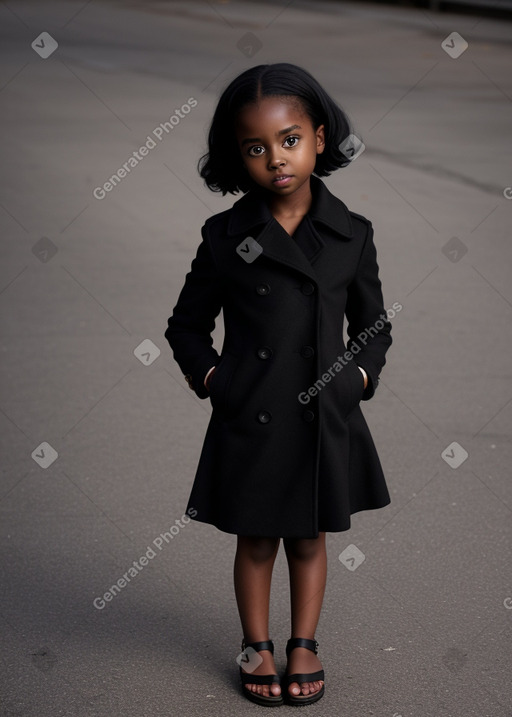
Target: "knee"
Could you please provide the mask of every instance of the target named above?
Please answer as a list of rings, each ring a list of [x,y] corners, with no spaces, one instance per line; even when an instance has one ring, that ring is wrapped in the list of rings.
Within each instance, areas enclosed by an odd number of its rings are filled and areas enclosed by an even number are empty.
[[[284,541],[285,550],[287,557],[297,560],[306,561],[317,558],[325,549],[325,542],[322,535],[315,539],[288,539]]]
[[[265,538],[242,536],[238,536],[238,551],[242,553],[253,562],[266,562],[275,557],[279,543],[279,538]]]

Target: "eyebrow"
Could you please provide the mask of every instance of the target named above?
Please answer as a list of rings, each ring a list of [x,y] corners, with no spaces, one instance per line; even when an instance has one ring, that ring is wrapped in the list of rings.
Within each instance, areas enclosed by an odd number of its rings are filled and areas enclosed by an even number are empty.
[[[280,136],[288,133],[296,129],[301,129],[301,126],[297,125],[292,125],[292,126],[279,130],[276,134],[276,136]],[[250,143],[262,142],[260,138],[256,137],[257,138],[247,138],[242,141],[242,145]]]

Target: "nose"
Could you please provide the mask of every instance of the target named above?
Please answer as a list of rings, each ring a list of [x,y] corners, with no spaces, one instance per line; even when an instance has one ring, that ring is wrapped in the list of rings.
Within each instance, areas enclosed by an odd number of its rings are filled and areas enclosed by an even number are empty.
[[[269,169],[275,169],[279,167],[285,166],[286,162],[283,158],[279,157],[278,153],[276,151],[269,155],[268,165]]]

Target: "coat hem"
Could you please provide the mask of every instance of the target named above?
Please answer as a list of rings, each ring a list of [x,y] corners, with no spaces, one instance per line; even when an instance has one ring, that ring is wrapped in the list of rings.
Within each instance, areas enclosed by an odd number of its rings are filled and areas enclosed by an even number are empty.
[[[288,534],[284,535],[281,533],[278,535],[271,533],[264,533],[259,534],[255,533],[240,533],[235,530],[223,527],[212,519],[210,520],[196,516],[190,516],[194,521],[210,525],[225,533],[235,535],[242,535],[248,537],[261,537],[291,539],[313,539],[318,538],[320,532],[332,533],[347,532],[351,527],[351,516],[364,511],[377,510],[386,507],[391,504],[391,499],[388,499],[387,502],[352,509],[350,515],[344,524],[344,527],[323,527],[319,525],[316,533],[306,535],[302,534]]]

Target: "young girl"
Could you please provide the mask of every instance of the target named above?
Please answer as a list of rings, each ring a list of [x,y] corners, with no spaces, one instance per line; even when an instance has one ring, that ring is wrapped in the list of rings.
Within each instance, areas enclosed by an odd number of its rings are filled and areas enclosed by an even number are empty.
[[[221,96],[209,131],[208,153],[200,159],[200,173],[210,190],[245,194],[231,208],[207,219],[202,229],[202,239],[165,333],[188,384],[200,398],[210,397],[212,411],[187,509],[196,519],[238,536],[233,579],[243,633],[240,671],[244,696],[260,705],[302,705],[317,701],[324,695],[324,671],[317,655],[316,633],[326,581],[325,533],[349,530],[351,513],[385,506],[391,501],[376,450],[359,404],[373,396],[391,339],[390,326],[383,303],[371,221],[349,210],[318,178],[350,163],[341,150],[351,135],[348,118],[308,72],[289,63],[253,66],[232,81]],[[291,638],[286,645],[287,667],[282,683],[276,673],[268,625],[271,576],[281,537],[289,566],[291,601]],[[226,333],[220,356],[214,348],[211,334],[222,308]],[[347,319],[347,342],[344,337],[344,315]]]

